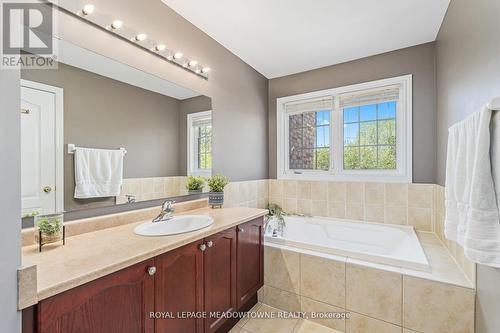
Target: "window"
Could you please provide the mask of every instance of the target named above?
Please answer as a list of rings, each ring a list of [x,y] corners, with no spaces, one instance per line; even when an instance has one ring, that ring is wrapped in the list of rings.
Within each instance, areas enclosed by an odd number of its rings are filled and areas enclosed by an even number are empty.
[[[188,134],[188,175],[201,175],[208,176],[211,174],[212,164],[212,130],[211,111],[205,111],[196,113],[188,114],[187,118]]]
[[[367,180],[402,181],[411,181],[411,75],[321,91],[278,99],[278,178]]]

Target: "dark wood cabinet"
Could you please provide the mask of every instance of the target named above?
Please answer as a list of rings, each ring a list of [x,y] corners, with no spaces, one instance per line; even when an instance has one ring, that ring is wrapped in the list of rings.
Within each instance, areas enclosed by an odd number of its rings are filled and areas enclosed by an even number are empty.
[[[263,227],[263,218],[259,218],[237,226],[237,260],[238,264],[237,281],[237,288],[238,308],[242,307],[263,285],[263,271],[264,267],[263,258],[264,242]]]
[[[198,248],[202,241],[199,241],[161,255],[156,258],[155,303],[155,311],[163,313],[168,313],[171,318],[160,318],[156,319],[156,333],[203,333],[203,318],[194,316],[195,312],[203,312],[203,252]]]
[[[36,305],[23,311],[23,333],[166,333],[214,333],[227,332],[237,320],[214,315],[237,311],[247,311],[256,301],[256,293],[263,283],[263,218],[258,218],[171,251],[143,262],[41,301]],[[205,319],[198,315],[205,313]]]
[[[112,332],[131,333],[154,333],[154,320],[149,317],[150,312],[154,312],[154,276],[148,275],[148,268],[155,265],[152,259],[88,283],[42,301],[38,304],[38,333],[108,333]]]
[[[214,332],[225,323],[225,317],[213,314],[221,314],[238,310],[237,309],[236,282],[237,265],[236,256],[236,230],[232,228],[211,236],[205,239],[205,243],[207,247],[204,253],[204,297],[204,310],[207,314],[207,318],[205,318],[205,333],[210,333]]]

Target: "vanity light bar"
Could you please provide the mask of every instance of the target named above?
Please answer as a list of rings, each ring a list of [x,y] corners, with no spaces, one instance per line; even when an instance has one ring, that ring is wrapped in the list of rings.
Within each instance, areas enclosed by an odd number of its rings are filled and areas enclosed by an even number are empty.
[[[200,65],[197,60],[190,59],[184,56],[182,52],[170,49],[164,44],[151,38],[145,33],[126,26],[124,22],[117,18],[110,17],[99,12],[94,4],[90,3],[82,4],[75,4],[70,1],[63,1],[57,4],[59,7],[76,15],[84,20],[107,30],[108,32],[120,37],[149,52],[151,52],[169,62],[179,66],[190,72],[203,78],[208,80],[209,67]]]

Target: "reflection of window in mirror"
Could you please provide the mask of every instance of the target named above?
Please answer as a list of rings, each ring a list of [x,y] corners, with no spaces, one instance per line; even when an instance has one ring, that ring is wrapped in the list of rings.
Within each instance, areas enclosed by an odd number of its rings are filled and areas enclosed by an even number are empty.
[[[204,111],[195,113],[188,114],[187,120],[188,134],[188,175],[195,175],[210,176],[212,167],[212,115],[211,111]]]

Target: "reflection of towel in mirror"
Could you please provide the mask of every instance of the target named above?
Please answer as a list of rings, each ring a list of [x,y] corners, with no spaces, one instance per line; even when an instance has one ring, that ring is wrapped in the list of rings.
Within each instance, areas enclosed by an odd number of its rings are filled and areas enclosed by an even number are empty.
[[[123,177],[123,160],[124,152],[121,150],[112,150],[85,148],[76,148],[74,157],[75,171],[75,189],[74,198],[91,198],[119,196]]]
[[[446,174],[445,202],[446,206],[445,229],[446,238],[455,241],[463,247],[466,257],[477,263],[496,267],[500,267],[500,224],[499,213],[492,172],[492,167],[490,155],[490,126],[492,111],[486,108],[480,112],[475,113],[464,120],[450,127],[449,131]]]

